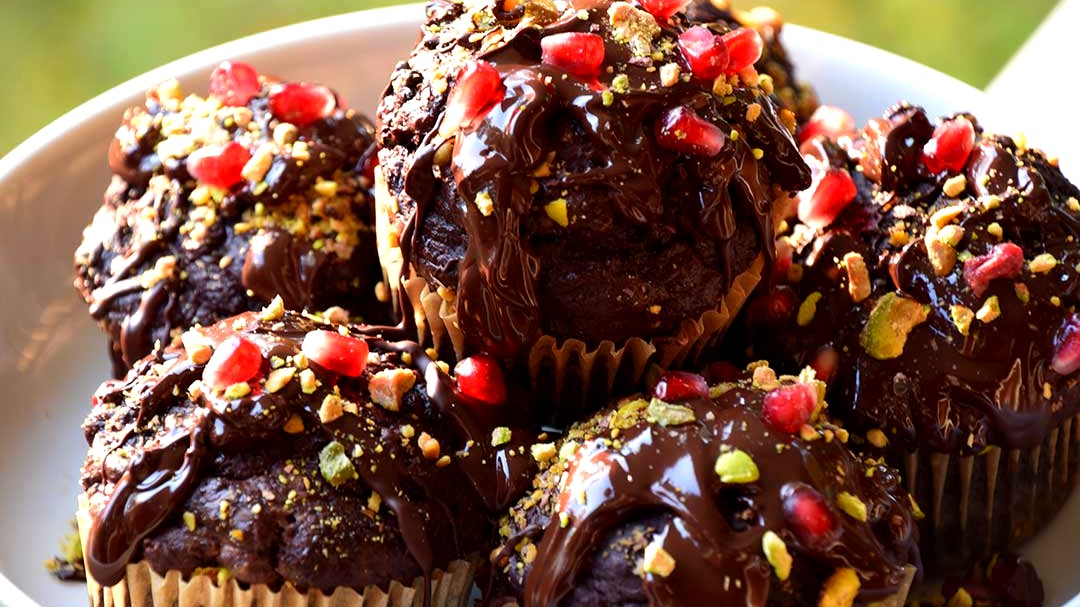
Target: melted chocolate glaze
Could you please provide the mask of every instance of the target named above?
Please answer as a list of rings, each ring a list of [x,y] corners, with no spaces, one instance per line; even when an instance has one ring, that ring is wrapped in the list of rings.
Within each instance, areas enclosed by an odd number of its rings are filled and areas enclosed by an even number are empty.
[[[842,430],[819,423],[809,440],[771,430],[760,417],[766,391],[744,378],[713,390],[716,396],[677,403],[693,412],[693,422],[666,426],[650,418],[640,397],[625,399],[571,430],[568,437],[578,448],[562,455],[534,482],[534,491],[517,504],[503,524],[504,549],[495,557],[526,606],[586,605],[620,596],[618,604],[663,605],[728,604],[764,605],[815,604],[823,583],[837,568],[854,567],[862,584],[856,602],[863,605],[896,593],[904,578],[904,565],[919,563],[911,505],[896,473],[885,466],[857,460],[841,442]],[[835,532],[824,541],[803,543],[785,516],[785,494],[810,486],[834,504]],[[759,479],[745,484],[723,483],[713,467],[720,454],[736,448],[750,455],[760,472]],[[762,539],[767,530],[779,535],[793,559],[790,579],[780,582],[763,553]],[[659,543],[676,563],[670,576],[642,572],[642,551],[648,543]],[[858,497],[868,510],[865,523],[843,513],[835,505],[836,496],[845,491]]]
[[[492,516],[518,498],[531,476],[534,464],[522,447],[532,435],[509,418],[525,417],[520,394],[502,407],[478,406],[457,393],[453,382],[417,344],[364,336],[372,352],[362,377],[341,377],[310,361],[317,383],[313,393],[304,394],[298,374],[281,389],[269,393],[264,382],[272,368],[296,365],[304,337],[314,329],[336,329],[290,311],[280,320],[262,321],[257,313],[244,314],[201,331],[214,347],[236,334],[257,344],[265,359],[248,395],[231,400],[201,384],[203,365],[192,362],[178,346],[140,361],[125,380],[107,381],[95,396],[95,406],[84,426],[91,450],[83,470],[83,482],[94,517],[86,548],[90,575],[106,586],[121,580],[127,564],[144,557],[157,572],[178,568],[186,575],[199,568],[225,567],[242,582],[276,585],[286,581],[300,587],[355,587],[411,579],[482,548]],[[371,402],[369,386],[378,371],[410,369],[416,378],[395,411]],[[340,442],[357,476],[335,487],[319,471],[319,451],[332,440]],[[336,395],[357,409],[322,423],[319,409],[328,395]],[[422,455],[416,439],[425,431],[438,440],[445,459],[441,464]],[[491,447],[493,428],[509,426],[514,440],[499,447]],[[379,501],[372,508],[372,491],[393,516],[380,515]],[[184,512],[197,514],[198,526],[181,519]],[[322,558],[311,554],[311,542],[321,547]],[[305,429],[288,428],[300,419]],[[359,327],[354,336],[373,332]]]
[[[1074,313],[1078,300],[1080,216],[1066,201],[1080,197],[1080,193],[1041,152],[1021,148],[1010,138],[980,133],[963,172],[967,185],[955,198],[943,192],[944,182],[954,174],[930,174],[921,161],[922,150],[935,128],[921,108],[901,104],[872,122],[852,140],[808,142],[805,148],[813,166],[849,169],[859,193],[825,232],[816,235],[801,225],[786,240],[795,247],[794,262],[803,266],[801,281],[778,284],[776,290],[792,290],[797,305],[778,314],[763,314],[767,297],[747,306],[754,356],[768,357],[783,368],[795,369],[812,361],[821,348],[831,348],[838,356],[830,386],[835,412],[859,430],[884,429],[894,454],[926,449],[942,453],[976,454],[989,445],[1019,448],[1038,447],[1053,427],[1080,411],[1080,388],[1076,374],[1062,375],[1051,369],[1059,327]],[[895,293],[929,306],[929,318],[910,331],[900,356],[882,361],[867,355],[859,340],[876,300],[887,293]],[[1020,245],[1028,262],[1044,252],[1052,255],[1058,264],[1045,274],[1031,271],[1027,264],[1016,278],[993,280],[984,294],[976,296],[964,277],[965,259],[985,254],[1001,241]],[[962,210],[951,223],[963,229],[955,265],[939,277],[930,259],[925,237],[935,211],[957,204]],[[848,274],[837,264],[849,251],[861,254],[869,270],[873,294],[856,304],[848,292]],[[988,322],[974,320],[967,335],[962,334],[952,318],[953,305],[975,312],[993,295],[1000,301],[1000,316]],[[803,327],[796,323],[798,303],[814,292],[823,294],[812,321]],[[1030,294],[1026,304],[1018,294],[1018,284]],[[889,240],[891,231],[905,234]]]
[[[405,262],[432,285],[450,287],[456,294],[458,318],[471,351],[485,350],[511,357],[544,333],[591,343],[672,335],[682,323],[715,306],[736,276],[766,249],[772,233],[770,217],[773,189],[796,190],[808,184],[808,173],[772,102],[760,90],[736,86],[726,102],[711,92],[711,85],[686,78],[661,87],[656,68],[666,62],[678,62],[677,51],[664,50],[664,62],[634,55],[629,45],[618,41],[608,17],[609,1],[596,2],[537,17],[543,2],[525,3],[512,13],[479,5],[468,12],[459,4],[435,1],[428,6],[428,25],[409,62],[398,65],[379,110],[380,161],[399,206],[398,228]],[[468,57],[494,64],[507,90],[503,99],[482,120],[455,131],[449,155],[442,152],[452,141],[439,133],[447,99],[432,70],[454,75]],[[739,132],[716,157],[691,157],[658,147],[653,129],[662,111],[685,104],[726,133]],[[544,36],[566,32],[590,32],[603,36],[607,70],[594,83],[540,62],[540,41]],[[561,197],[567,202],[569,226],[561,227],[545,213],[544,205]],[[686,26],[679,20],[660,25],[655,41],[673,41]],[[478,196],[490,196],[493,208],[487,215],[475,203]],[[753,103],[762,111],[755,121],[745,118]],[[764,150],[763,160],[755,159],[752,148]]]
[[[258,309],[280,293],[290,309],[342,307],[370,322],[390,322],[393,316],[387,305],[377,302],[372,292],[382,275],[377,264],[369,180],[360,170],[374,146],[370,121],[340,107],[324,119],[299,128],[295,140],[307,145],[307,158],[292,148],[278,149],[260,183],[245,181],[200,203],[193,200],[198,185],[186,171],[186,153],[178,159],[161,151],[212,121],[218,137],[239,142],[251,151],[273,143],[273,130],[279,123],[267,109],[271,81],[259,93],[243,108],[222,107],[203,117],[195,104],[163,100],[159,92],[151,91],[145,104],[128,110],[108,153],[114,179],[76,254],[76,287],[108,335],[117,378],[158,344],[167,345],[177,331],[197,323],[210,324],[233,314]],[[338,183],[336,195],[326,197],[312,189],[321,179]],[[159,277],[155,267],[164,259],[170,263]],[[174,132],[179,121],[183,132]]]

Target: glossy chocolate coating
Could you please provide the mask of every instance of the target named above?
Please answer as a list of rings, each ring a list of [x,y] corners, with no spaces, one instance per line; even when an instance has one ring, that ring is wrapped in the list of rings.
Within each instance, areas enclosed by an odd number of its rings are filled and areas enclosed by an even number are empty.
[[[485,350],[512,357],[542,334],[596,343],[673,336],[683,321],[695,319],[718,304],[736,276],[769,248],[771,205],[778,192],[806,186],[808,173],[773,103],[759,89],[738,85],[725,100],[712,93],[712,83],[683,78],[662,87],[658,67],[681,62],[673,41],[686,27],[681,17],[657,26],[650,15],[623,3],[584,3],[561,12],[542,0],[522,3],[511,12],[480,3],[468,11],[460,3],[431,2],[423,35],[409,60],[398,65],[379,110],[380,163],[399,208],[396,225],[406,263],[433,287],[445,286],[455,293],[459,321],[471,351]],[[439,135],[447,94],[467,59],[481,59],[495,66],[507,90],[503,99],[482,119],[447,136]],[[690,156],[659,147],[653,127],[661,112],[685,105],[732,136],[716,157]],[[602,37],[606,57],[596,83],[540,61],[542,38],[565,32],[594,33]],[[653,59],[618,40],[608,12],[613,7],[633,10],[659,30],[645,42],[662,59]],[[566,201],[568,226],[561,226],[545,212],[545,205],[558,199]],[[481,192],[494,203],[487,216],[475,202]],[[745,117],[754,103],[761,112],[753,121]],[[754,158],[754,147],[763,151],[762,160]]]
[[[372,352],[361,377],[339,376],[308,359],[307,368],[315,374],[313,388],[305,389],[301,372],[274,392],[265,384],[271,369],[300,366],[301,343],[311,330],[335,328],[288,311],[281,319],[265,320],[250,312],[201,331],[214,347],[236,334],[256,344],[264,357],[249,394],[234,399],[201,383],[204,365],[193,362],[181,347],[172,347],[139,362],[125,380],[113,380],[100,387],[84,429],[91,448],[82,472],[93,519],[86,548],[89,574],[106,586],[121,580],[126,564],[144,558],[155,571],[178,570],[187,575],[204,568],[224,567],[242,583],[277,586],[286,581],[300,588],[385,586],[392,580],[410,580],[480,549],[490,533],[490,519],[519,495],[531,477],[532,459],[519,447],[530,440],[529,432],[505,418],[521,414],[522,402],[511,402],[502,407],[478,406],[457,393],[453,381],[413,342],[388,342],[354,327],[351,334],[366,340]],[[402,392],[397,410],[372,401],[379,372],[410,372],[414,383]],[[333,479],[320,472],[320,453],[333,440],[341,444],[356,476]],[[514,440],[497,448],[491,446],[491,432],[498,425],[512,428]],[[418,439],[425,433],[439,441],[439,458],[422,453]],[[324,401],[333,394],[345,402],[339,418],[323,414]]]
[[[1026,449],[1039,446],[1053,428],[1079,411],[1080,395],[1076,374],[1061,375],[1051,367],[1061,326],[1075,311],[1078,298],[1080,215],[1075,202],[1080,193],[1041,152],[1020,147],[1010,138],[980,133],[962,171],[931,174],[921,160],[923,146],[933,135],[935,126],[920,108],[903,105],[891,109],[852,139],[809,141],[804,147],[817,171],[829,166],[849,170],[859,194],[820,235],[796,223],[795,234],[783,239],[795,249],[794,262],[803,269],[797,283],[783,278],[774,293],[788,290],[795,305],[768,314],[767,296],[747,305],[755,354],[791,370],[812,362],[820,348],[831,348],[838,356],[830,386],[834,411],[857,430],[883,429],[893,453],[919,450],[966,455],[981,453],[988,445]],[[860,340],[876,301],[892,292],[927,306],[928,319],[911,330],[899,357],[878,360],[867,354]],[[1017,277],[992,280],[985,293],[976,294],[963,275],[967,260],[986,254],[995,244],[1011,242],[1023,248],[1025,264]],[[940,276],[927,251],[927,233],[935,212],[953,206],[960,212],[946,224],[962,228],[962,239],[955,245],[956,261]],[[851,251],[863,256],[873,288],[867,299],[856,304],[848,291],[849,279],[840,262]],[[978,312],[990,297],[997,297],[1001,315],[988,321],[973,319],[965,336],[954,319],[954,305]],[[823,295],[806,327],[797,324],[797,307],[814,292]],[[1031,260],[1045,252],[1058,262],[1047,272],[1032,271]],[[944,194],[945,182],[964,176],[960,193]]]
[[[376,258],[369,176],[362,175],[362,167],[375,154],[370,121],[349,109],[336,108],[326,117],[296,128],[292,137],[272,136],[281,123],[267,108],[273,81],[265,80],[261,92],[242,107],[219,107],[212,98],[178,100],[181,93],[165,85],[148,93],[146,104],[128,109],[108,153],[113,179],[75,257],[76,287],[108,335],[116,377],[158,345],[167,345],[178,331],[195,324],[209,325],[227,316],[260,308],[280,293],[290,309],[341,307],[369,322],[388,322],[392,317],[387,305],[377,301],[373,291],[381,276]],[[275,150],[264,176],[258,181],[242,181],[228,190],[208,191],[187,173],[187,154],[203,146],[205,140],[239,142],[252,153],[264,145]]]
[[[525,606],[613,604],[628,605],[815,605],[823,583],[839,567],[853,567],[862,583],[855,602],[863,605],[899,592],[906,563],[919,563],[911,505],[896,473],[887,467],[856,459],[843,443],[844,432],[824,423],[804,428],[805,438],[773,430],[762,418],[763,399],[774,384],[758,387],[746,376],[713,389],[713,396],[677,403],[693,412],[693,421],[665,426],[640,397],[625,399],[572,429],[567,438],[577,449],[562,447],[560,456],[534,481],[534,489],[511,512],[500,528],[506,544],[495,558]],[[823,496],[833,516],[831,531],[812,541],[797,533],[786,512],[790,493],[809,488]],[[722,482],[714,466],[719,455],[736,449],[750,456],[760,473],[757,479],[746,483]],[[788,580],[780,582],[763,551],[763,536],[768,530],[779,536],[793,560]],[[642,571],[644,546],[658,542],[673,559],[675,567],[668,576]],[[863,523],[835,506],[841,491],[856,495],[869,513]],[[768,375],[765,367],[754,375],[764,384]]]

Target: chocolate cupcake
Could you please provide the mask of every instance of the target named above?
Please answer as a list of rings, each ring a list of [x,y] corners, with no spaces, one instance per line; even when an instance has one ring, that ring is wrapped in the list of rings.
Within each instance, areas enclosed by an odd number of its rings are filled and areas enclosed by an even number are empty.
[[[379,110],[380,170],[385,179],[376,195],[380,257],[393,289],[410,303],[423,337],[460,356],[482,351],[514,361],[553,402],[565,402],[593,392],[602,403],[614,384],[632,385],[651,359],[664,365],[697,357],[699,350],[722,332],[755,283],[771,248],[773,201],[809,184],[809,174],[793,142],[794,116],[774,106],[752,66],[760,55],[761,38],[750,29],[728,31],[721,25],[689,27],[678,6],[646,1],[645,8],[608,0],[580,7],[539,0],[469,3],[431,2],[421,39],[408,60],[398,65]]]
[[[847,432],[823,420],[824,386],[809,371],[798,377],[779,377],[762,362],[732,381],[709,387],[703,377],[683,372],[663,375],[652,395],[626,398],[572,429],[560,444],[538,444],[531,449],[544,455],[546,469],[535,479],[534,490],[515,506],[500,527],[505,546],[493,556],[523,606],[626,605],[809,605],[842,606],[878,604],[902,605],[919,562],[912,503],[895,471],[872,460],[861,461],[846,448]]]
[[[259,74],[247,64],[225,62],[212,73],[209,96],[185,95],[175,80],[149,91],[144,105],[128,108],[108,154],[113,180],[75,255],[76,287],[107,334],[117,378],[158,344],[167,345],[179,332],[195,324],[209,324],[240,312],[257,310],[280,294],[290,309],[339,307],[372,323],[391,320],[389,305],[378,301],[374,291],[381,278],[372,226],[374,209],[369,193],[375,153],[370,121],[346,107],[330,89],[318,84],[279,81]]]
[[[754,64],[760,75],[768,77],[776,100],[781,106],[793,111],[800,126],[808,121],[819,105],[817,96],[812,86],[798,79],[796,67],[782,41],[783,17],[773,8],[766,6],[758,6],[748,10],[739,9],[726,0],[692,0],[686,9],[687,17],[693,22],[709,23],[720,22],[731,28],[748,27],[758,32],[764,43],[761,58]]]
[[[82,472],[83,495],[79,517],[93,605],[171,606],[179,595],[197,605],[302,604],[367,605],[420,605],[428,591],[432,605],[462,605],[472,588],[473,556],[487,547],[495,513],[527,486],[532,460],[522,446],[531,436],[503,419],[521,405],[477,401],[497,392],[492,376],[451,379],[415,342],[390,342],[282,310],[279,299],[274,306],[183,333],[182,343],[138,361],[125,380],[109,380],[98,391],[83,430],[91,447]],[[506,439],[492,447],[491,435],[497,431]]]
[[[830,383],[833,411],[856,433],[871,437],[861,448],[902,467],[908,487],[928,514],[922,533],[924,552],[938,569],[962,566],[993,551],[1017,546],[1052,518],[1075,484],[1080,435],[1080,316],[1076,311],[1080,281],[1080,191],[1066,180],[1052,159],[1012,138],[984,133],[972,116],[961,114],[934,122],[918,106],[898,105],[859,131],[812,138],[803,148],[815,173],[815,185],[800,197],[797,219],[780,241],[775,275],[779,284],[746,308],[754,352],[793,369],[809,363]]]

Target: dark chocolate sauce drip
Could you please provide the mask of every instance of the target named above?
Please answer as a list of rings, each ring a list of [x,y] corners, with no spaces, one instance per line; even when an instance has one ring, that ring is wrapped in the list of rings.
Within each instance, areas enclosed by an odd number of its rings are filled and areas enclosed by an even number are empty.
[[[304,310],[311,303],[313,282],[321,264],[328,258],[325,254],[312,250],[308,241],[297,239],[284,230],[272,229],[260,233],[253,237],[244,261],[241,278],[242,284],[260,300],[269,301],[279,294],[286,308],[292,310]]]
[[[118,582],[141,541],[175,514],[201,479],[197,463],[218,454],[258,448],[259,441],[273,440],[293,414],[298,414],[343,444],[364,484],[379,494],[395,516],[402,539],[421,570],[428,576],[441,564],[464,553],[465,547],[458,548],[455,515],[439,496],[456,490],[459,477],[476,489],[476,499],[485,501],[492,515],[522,494],[532,476],[533,462],[520,447],[533,439],[527,428],[512,425],[510,420],[526,417],[510,403],[500,408],[475,408],[458,395],[453,382],[418,344],[366,337],[372,352],[392,353],[418,371],[432,412],[414,411],[414,417],[398,419],[371,404],[358,415],[345,415],[325,425],[319,425],[319,405],[334,384],[341,389],[342,398],[365,404],[364,381],[340,377],[313,366],[325,387],[306,397],[295,386],[271,394],[260,389],[233,401],[210,393],[199,398],[206,418],[200,418],[181,467],[176,439],[145,446],[113,490],[107,504],[95,519],[88,549],[91,576],[106,586]],[[323,326],[291,312],[281,321],[262,323],[253,312],[222,322],[204,331],[213,342],[218,343],[239,332],[259,345],[266,361],[298,353],[306,333]],[[190,384],[200,377],[202,369],[171,348],[162,375],[148,385],[139,383],[136,371],[111,391],[119,395],[130,391],[139,404],[138,425],[186,396]],[[449,420],[450,436],[442,436],[443,452],[452,456],[451,465],[438,469],[432,461],[417,468],[418,454],[406,451],[396,431],[406,419],[435,434],[440,419]],[[514,441],[498,448],[491,446],[491,431],[500,424],[513,427]],[[167,485],[157,481],[176,478]]]
[[[669,87],[655,86],[656,76],[631,55],[630,47],[605,34],[605,62],[629,78],[628,90],[604,104],[610,82],[589,82],[539,62],[540,38],[553,32],[588,31],[599,23],[607,24],[607,1],[577,7],[590,12],[585,21],[572,11],[543,28],[506,29],[502,40],[477,55],[497,67],[507,91],[502,101],[477,123],[460,130],[454,142],[451,165],[455,186],[463,201],[463,228],[467,244],[457,269],[457,316],[470,348],[512,357],[542,333],[537,289],[545,268],[522,222],[537,211],[536,172],[553,158],[558,181],[550,184],[556,198],[560,186],[614,188],[618,193],[607,198],[622,222],[640,229],[668,220],[672,212],[663,185],[672,181],[679,197],[697,207],[686,223],[695,234],[718,242],[717,257],[729,285],[734,278],[736,216],[764,242],[772,242],[770,183],[794,190],[808,185],[808,172],[770,100],[739,88],[733,94],[739,103],[725,104],[700,83],[680,81]],[[729,134],[736,124],[745,127],[747,141],[730,141],[717,158],[687,158],[672,169],[672,153],[657,147],[652,127],[662,112],[680,105],[688,106]],[[417,206],[402,229],[402,253],[407,264],[415,266],[422,225],[435,189],[434,154],[446,141],[434,127],[412,158],[404,179],[405,191]],[[580,130],[592,155],[588,171],[563,166],[553,138],[559,124],[568,122]],[[754,122],[745,121],[746,106],[758,102],[763,112]],[[751,147],[764,149],[764,163],[753,159]],[[682,170],[688,183],[679,185],[671,173]],[[490,197],[491,209],[476,200]],[[666,24],[665,35],[678,34]]]
[[[781,536],[795,559],[794,573],[854,566],[862,583],[860,598],[869,601],[893,594],[904,577],[904,565],[919,560],[913,541],[914,524],[905,495],[894,492],[898,477],[879,468],[871,477],[841,443],[822,440],[807,442],[766,429],[759,415],[764,392],[737,386],[716,399],[701,399],[684,404],[694,411],[696,422],[668,428],[642,419],[619,432],[617,446],[612,446],[606,425],[596,431],[601,438],[586,441],[568,464],[567,477],[558,495],[551,522],[547,525],[525,581],[524,606],[535,607],[560,604],[581,577],[589,575],[590,563],[613,531],[650,513],[663,512],[671,515],[653,537],[675,561],[674,572],[667,577],[646,573],[642,585],[650,605],[702,605],[711,604],[764,606],[774,590],[772,569],[762,553],[762,535],[770,530]],[[803,545],[787,527],[782,496],[786,486],[803,482],[818,489],[831,502],[841,490],[862,498],[872,518],[864,523],[837,513],[841,530],[823,546]],[[754,460],[760,472],[760,479],[746,485],[722,484],[713,468],[718,456],[727,448],[743,450]],[[882,521],[888,521],[889,532],[874,531]]]

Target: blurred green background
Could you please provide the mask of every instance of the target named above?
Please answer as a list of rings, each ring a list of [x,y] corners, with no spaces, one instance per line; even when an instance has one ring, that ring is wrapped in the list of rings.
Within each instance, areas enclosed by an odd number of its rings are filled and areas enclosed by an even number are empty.
[[[261,0],[152,2],[129,0],[0,0],[0,82],[8,83],[0,97],[0,155],[44,125],[85,100],[145,70],[212,45],[249,34],[298,21],[394,3],[386,0]],[[918,60],[982,88],[1056,4],[1053,0],[793,0],[771,0],[789,21],[850,37]],[[736,5],[748,7],[762,2],[734,0]]]

